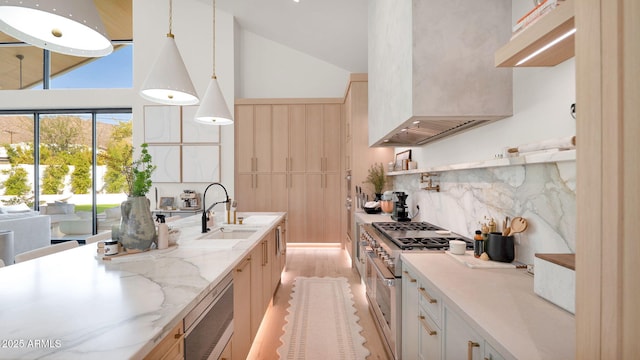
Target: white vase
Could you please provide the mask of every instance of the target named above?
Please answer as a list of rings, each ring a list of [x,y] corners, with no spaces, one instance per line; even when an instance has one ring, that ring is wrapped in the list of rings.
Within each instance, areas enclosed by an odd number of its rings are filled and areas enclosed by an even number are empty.
[[[120,228],[120,241],[125,249],[148,250],[157,238],[155,226],[150,209],[150,202],[145,196],[130,197],[121,204],[122,216]]]

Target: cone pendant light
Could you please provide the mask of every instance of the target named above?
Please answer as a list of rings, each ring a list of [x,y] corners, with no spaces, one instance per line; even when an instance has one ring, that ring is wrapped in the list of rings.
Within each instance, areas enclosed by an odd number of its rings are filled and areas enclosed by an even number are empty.
[[[233,122],[229,109],[219,86],[215,72],[215,39],[216,35],[215,24],[216,4],[215,0],[213,2],[213,74],[207,88],[204,96],[195,117],[195,122],[211,125],[225,125],[232,124]]]
[[[84,57],[99,57],[109,55],[114,49],[106,33],[102,21],[93,1],[81,0],[1,0],[0,5],[0,31],[28,44],[62,54]]]
[[[153,102],[169,105],[194,105],[198,103],[199,99],[177,47],[172,30],[172,0],[169,0],[169,30],[161,50],[143,84],[140,93],[143,98]]]

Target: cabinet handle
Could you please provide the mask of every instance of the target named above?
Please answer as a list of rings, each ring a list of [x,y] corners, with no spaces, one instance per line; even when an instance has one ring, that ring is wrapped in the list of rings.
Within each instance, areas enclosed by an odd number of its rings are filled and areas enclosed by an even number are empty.
[[[425,297],[428,302],[432,304],[437,303],[437,300],[430,296],[423,287],[420,287],[419,290],[421,294]]]
[[[255,176],[255,184],[256,184],[255,188],[257,189],[259,186],[258,182],[258,178],[257,174],[253,175]]]
[[[469,340],[468,343],[468,360],[473,360],[473,348],[475,347],[479,347],[480,345],[479,343]]]
[[[292,159],[290,156],[288,159],[288,168],[289,170],[287,171],[293,171],[292,166]]]
[[[251,257],[247,257],[243,262],[244,263],[235,270],[238,272],[242,272],[242,271],[250,262],[251,261]]]
[[[408,271],[403,271],[404,274],[408,277],[410,282],[413,283],[417,282],[417,280],[411,277]]]
[[[425,317],[420,315],[419,317],[418,315],[419,320],[424,328],[428,334],[428,335],[432,336],[437,335],[437,331],[431,329],[425,319]]]

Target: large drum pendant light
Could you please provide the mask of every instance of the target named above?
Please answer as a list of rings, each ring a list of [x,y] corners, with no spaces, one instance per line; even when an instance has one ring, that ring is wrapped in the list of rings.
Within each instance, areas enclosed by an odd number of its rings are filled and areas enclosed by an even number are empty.
[[[169,32],[167,35],[162,48],[141,88],[140,94],[144,98],[153,102],[169,105],[194,105],[198,103],[199,99],[190,78],[183,60],[176,45],[174,36],[172,33],[172,0],[169,0]]]
[[[202,101],[195,116],[195,121],[201,123],[211,125],[226,125],[234,123],[226,102],[219,86],[215,72],[215,42],[216,32],[215,28],[216,4],[215,0],[213,2],[213,74],[209,83]]]
[[[97,57],[109,55],[113,51],[113,47],[107,35],[100,17],[93,1],[81,0],[1,0],[0,5],[0,30],[13,37],[28,44],[62,54],[84,57]]]

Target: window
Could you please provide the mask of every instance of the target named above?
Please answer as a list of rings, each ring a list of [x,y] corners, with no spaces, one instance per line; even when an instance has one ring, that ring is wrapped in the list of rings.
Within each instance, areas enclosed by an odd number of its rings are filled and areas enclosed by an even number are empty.
[[[20,44],[0,44],[0,74],[0,90],[42,89],[113,88],[131,88],[133,80],[133,42],[121,42],[114,46],[114,52],[108,56],[97,58],[84,58],[54,53],[31,46]],[[45,68],[49,74],[45,76]],[[42,81],[46,78],[47,82]]]
[[[126,199],[125,184],[121,169],[122,163],[131,161],[132,151],[131,140],[132,132],[131,109],[107,110],[41,111],[30,113],[0,114],[0,126],[4,130],[0,137],[0,201],[10,204],[25,203],[35,209],[52,216],[52,239],[82,239],[86,235],[111,230],[111,226],[120,220],[119,208],[122,201]],[[60,225],[60,220],[87,220],[73,223],[74,227]]]

